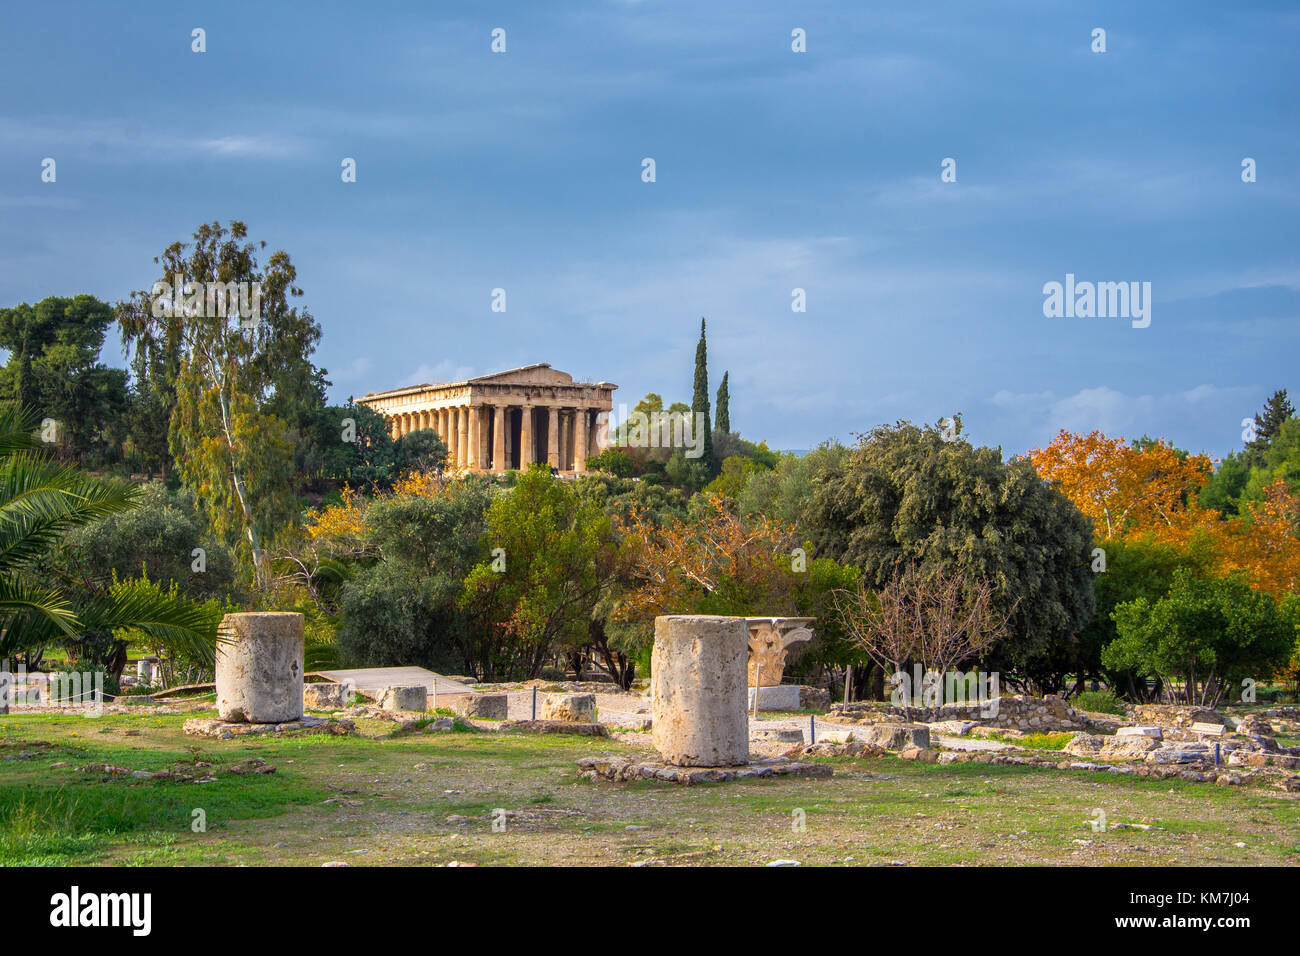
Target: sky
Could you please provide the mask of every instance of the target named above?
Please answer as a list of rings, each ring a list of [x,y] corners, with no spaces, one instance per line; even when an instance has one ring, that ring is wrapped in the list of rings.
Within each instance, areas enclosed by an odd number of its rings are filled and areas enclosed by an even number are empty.
[[[95,3],[4,4],[0,32],[0,307],[86,292],[114,303],[158,278],[153,258],[204,221],[242,219],[253,237],[292,255],[306,307],[324,330],[314,361],[328,370],[333,401],[408,384],[448,381],[543,361],[582,380],[616,382],[615,407],[651,392],[690,402],[700,317],[707,318],[711,389],[729,372],[732,428],[776,448],[804,449],[902,419],[931,423],[960,411],[968,438],[1015,455],[1048,443],[1059,429],[1156,436],[1217,458],[1241,446],[1242,424],[1276,388],[1292,387],[1300,344],[1300,8],[1279,3],[937,3],[606,0],[529,2]],[[1151,283],[1150,326],[1136,329],[1127,317],[1046,317],[1044,285],[1075,281]],[[115,332],[102,360],[125,364]],[[356,182],[342,182],[343,159],[356,160]],[[506,312],[492,312],[493,289],[505,289]],[[55,159],[55,182],[41,181],[44,159]],[[193,29],[205,30],[206,52],[193,52]],[[793,312],[794,289],[803,289],[807,311]],[[495,29],[504,30],[505,52],[491,50]],[[1244,159],[1254,160],[1255,182],[1243,182]]]

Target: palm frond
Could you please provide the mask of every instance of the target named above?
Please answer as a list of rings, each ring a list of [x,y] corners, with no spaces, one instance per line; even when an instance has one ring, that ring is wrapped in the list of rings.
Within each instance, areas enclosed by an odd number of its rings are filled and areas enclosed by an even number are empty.
[[[75,611],[62,593],[54,590],[32,586],[17,578],[0,578],[0,659],[44,645],[50,641],[77,633],[81,626]]]
[[[106,596],[96,599],[80,609],[79,618],[85,630],[103,629],[107,630],[130,629],[139,630],[159,645],[167,655],[210,665],[214,663],[221,611],[211,604],[198,604],[184,597],[174,590],[168,591],[145,579],[116,582]]]
[[[95,479],[45,458],[37,452],[24,451],[11,454],[0,460],[0,574],[7,574],[47,552],[67,530],[131,508],[139,491],[122,481]]]
[[[42,444],[34,433],[39,419],[33,410],[21,407],[11,402],[0,403],[0,457],[19,451],[38,449]]]

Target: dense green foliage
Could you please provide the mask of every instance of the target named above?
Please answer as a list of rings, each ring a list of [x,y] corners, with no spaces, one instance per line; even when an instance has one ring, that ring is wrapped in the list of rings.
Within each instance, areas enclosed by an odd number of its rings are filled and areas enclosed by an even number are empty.
[[[991,581],[997,592],[997,607],[1011,614],[1008,637],[995,648],[993,663],[1008,674],[1022,674],[1044,688],[1054,690],[1080,666],[1076,638],[1094,612],[1090,524],[1069,501],[1042,481],[1027,460],[1004,463],[998,449],[976,448],[960,437],[946,441],[939,429],[902,423],[874,429],[816,489],[814,519],[825,555],[860,568],[869,587],[881,587],[905,566],[941,565],[970,579]]]
[[[519,672],[536,673],[549,654],[578,650],[590,643],[589,634],[594,609],[608,583],[607,570],[612,566],[614,551],[610,522],[603,509],[542,466],[534,466],[521,474],[512,492],[495,498],[489,506],[481,559],[465,579],[463,603],[481,624],[484,638],[469,662],[483,679]]]
[[[45,441],[62,457],[87,465],[111,464],[120,459],[124,440],[128,437],[126,372],[105,366],[98,361],[106,330],[113,320],[112,307],[86,294],[73,297],[48,297],[33,305],[23,304],[0,311],[0,347],[10,352],[8,361],[0,370],[0,399],[36,411],[38,418],[51,420],[57,427]]]
[[[1183,684],[1187,701],[1213,705],[1244,679],[1262,682],[1289,658],[1297,640],[1294,626],[1281,614],[1271,596],[1251,588],[1242,576],[1197,577],[1184,567],[1176,570],[1167,594],[1153,601],[1143,596],[1117,606],[1113,613],[1119,637],[1103,650],[1103,660],[1110,668],[1128,668],[1145,675]]]
[[[462,673],[477,654],[479,645],[466,614],[458,605],[464,580],[479,557],[491,492],[483,482],[472,481],[455,484],[445,494],[434,497],[411,496],[376,501],[365,515],[364,545],[378,558],[356,572],[340,589],[341,624],[336,635],[344,662],[361,666],[417,665],[443,672]]]

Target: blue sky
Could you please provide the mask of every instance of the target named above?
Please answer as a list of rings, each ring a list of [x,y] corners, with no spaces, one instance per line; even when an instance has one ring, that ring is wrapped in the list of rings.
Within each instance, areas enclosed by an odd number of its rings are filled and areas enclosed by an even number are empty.
[[[112,302],[155,281],[154,255],[204,221],[244,219],[253,237],[290,252],[324,338],[315,360],[329,370],[334,398],[544,361],[584,379],[615,381],[629,406],[649,390],[689,402],[698,319],[708,317],[712,387],[730,370],[733,428],[779,448],[804,448],[902,418],[929,422],[961,410],[971,439],[1017,453],[1048,442],[1059,428],[1157,435],[1217,457],[1240,445],[1241,424],[1276,387],[1292,387],[1300,341],[1300,96],[1300,12],[1283,4],[1140,3],[889,3],[641,2],[202,4],[5,4],[0,29],[0,306],[86,291]],[[1152,321],[1044,318],[1042,286],[1069,273],[1083,280],[1152,282]],[[340,182],[342,158],[357,159],[357,183]],[[57,183],[40,182],[42,158],[57,160]],[[192,28],[206,30],[207,53],[191,53]],[[489,311],[495,287],[507,290],[507,313]],[[1241,182],[1242,158],[1257,161],[1258,181]],[[791,312],[793,288],[806,289],[807,313]],[[642,158],[655,158],[657,182],[641,182]],[[791,52],[792,29],[806,30],[807,53]],[[957,182],[939,181],[946,157],[957,160]],[[506,29],[506,53],[490,52],[495,27]],[[1091,52],[1095,27],[1106,29],[1106,53]],[[123,364],[114,338],[104,360]]]

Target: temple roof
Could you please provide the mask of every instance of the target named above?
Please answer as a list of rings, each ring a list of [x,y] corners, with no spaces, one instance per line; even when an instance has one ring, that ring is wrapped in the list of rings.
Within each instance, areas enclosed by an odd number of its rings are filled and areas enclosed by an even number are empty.
[[[552,368],[547,362],[533,364],[453,382],[417,384],[379,392],[370,392],[361,398],[368,399],[417,393],[427,390],[469,385],[524,385],[557,386],[618,388],[617,386],[604,381],[594,383],[574,382],[572,375]]]

